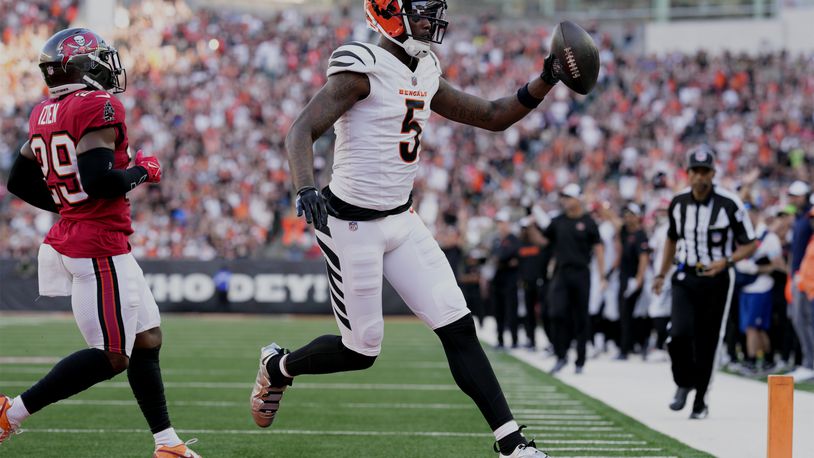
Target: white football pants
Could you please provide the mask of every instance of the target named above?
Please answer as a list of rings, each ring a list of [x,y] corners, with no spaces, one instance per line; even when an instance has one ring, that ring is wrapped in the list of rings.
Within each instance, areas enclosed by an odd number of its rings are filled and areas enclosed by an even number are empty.
[[[38,256],[38,271],[39,289],[42,296],[71,296],[72,310],[79,329],[89,347],[130,356],[133,347],[136,334],[160,326],[159,310],[141,270],[132,254],[95,258],[70,258],[59,253],[48,244],[41,244]]]
[[[377,356],[380,352],[384,329],[382,309],[382,279],[384,275],[414,314],[432,329],[440,328],[465,316],[469,311],[450,265],[435,239],[416,213],[411,209],[402,213],[371,221],[347,221],[329,217],[328,222],[329,232],[316,231],[317,240],[326,258],[332,307],[342,336],[342,342],[349,349],[368,356]]]

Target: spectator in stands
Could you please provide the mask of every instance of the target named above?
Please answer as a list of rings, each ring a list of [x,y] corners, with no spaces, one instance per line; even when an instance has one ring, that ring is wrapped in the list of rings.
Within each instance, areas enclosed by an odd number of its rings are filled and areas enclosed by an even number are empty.
[[[668,335],[668,326],[670,319],[672,301],[671,294],[672,289],[670,283],[666,282],[660,293],[651,296],[651,302],[648,309],[648,315],[651,319],[656,333],[655,349],[666,351],[665,345]],[[668,236],[669,224],[668,210],[671,199],[661,199],[657,205],[654,215],[655,223],[649,243],[653,254],[650,275],[654,276],[662,264],[664,253],[664,247]],[[674,272],[674,266],[666,274],[670,279]]]
[[[626,360],[629,353],[633,351],[633,346],[637,334],[642,335],[634,327],[634,310],[641,294],[644,283],[645,273],[649,264],[649,256],[650,250],[647,236],[642,228],[641,221],[642,214],[640,206],[634,203],[628,203],[623,209],[622,213],[624,224],[620,233],[621,248],[619,268],[620,272],[619,304],[620,308],[620,351],[616,359]],[[642,353],[646,354],[646,348],[641,348]]]
[[[475,132],[439,119],[433,134],[422,136],[422,168],[416,182],[416,205],[430,227],[440,224],[447,208],[459,206],[471,215],[464,228],[466,248],[486,242],[483,220],[525,194],[537,199],[571,181],[582,183],[591,196],[619,208],[630,195],[648,210],[661,194],[683,187],[687,177],[679,165],[688,140],[701,131],[720,148],[723,184],[757,165],[761,168],[761,206],[781,204],[779,196],[768,191],[812,172],[803,152],[814,151],[814,120],[806,103],[813,96],[808,76],[814,72],[814,58],[783,53],[754,57],[738,55],[696,55],[642,56],[603,35],[597,40],[603,57],[601,82],[589,98],[577,96],[564,89],[554,91],[547,106],[503,133]],[[145,145],[167,161],[166,184],[135,198],[151,203],[134,216],[136,257],[212,259],[216,257],[271,256],[298,258],[319,255],[310,232],[298,237],[297,227],[281,223],[291,206],[282,140],[296,113],[323,83],[328,52],[344,41],[367,38],[364,23],[338,15],[290,11],[259,17],[203,8],[192,9],[183,1],[135,0],[124,4],[120,13],[130,21],[126,29],[116,29],[115,43],[131,61],[131,87],[122,99],[128,109],[131,142]],[[0,13],[0,182],[27,127],[16,120],[43,94],[34,60],[41,43],[55,30],[76,18],[76,0],[32,0],[25,2],[1,2]],[[459,18],[447,39],[458,45],[440,48],[446,78],[487,97],[502,94],[524,82],[541,63],[553,24],[494,22],[485,28],[476,18]],[[17,256],[36,250],[51,217],[23,207],[18,200],[0,193],[0,257]],[[328,171],[334,138],[329,133],[316,143],[317,169]]]
[[[534,223],[532,218],[528,216],[521,220],[521,230],[520,241],[521,245],[518,252],[519,262],[519,278],[521,294],[526,315],[523,319],[524,327],[528,340],[528,348],[535,349],[536,345],[536,339],[535,335],[538,319],[538,308],[541,297],[540,293],[543,282],[544,260],[541,247],[534,240],[531,227]]]
[[[497,322],[497,348],[504,348],[504,333],[508,329],[512,340],[511,347],[515,349],[518,345],[518,294],[519,276],[518,278],[520,240],[512,231],[511,217],[507,211],[501,211],[496,217],[498,233],[492,253],[496,264],[495,274],[492,283],[492,288],[495,318]]]
[[[789,307],[789,314],[800,344],[802,359],[801,365],[791,373],[795,380],[803,380],[814,377],[814,326],[811,313],[810,300],[806,297],[805,286],[801,286],[802,280],[800,270],[812,237],[812,226],[810,222],[811,206],[809,202],[810,190],[809,186],[801,181],[796,181],[788,188],[788,194],[791,202],[798,209],[794,224],[791,251],[792,300]]]
[[[736,264],[736,275],[745,279],[741,281],[739,305],[740,309],[740,331],[746,335],[745,359],[742,366],[748,375],[774,366],[774,359],[770,340],[767,332],[771,325],[774,280],[771,274],[776,267],[783,264],[781,243],[779,238],[764,221],[757,206],[751,202],[745,203],[758,241],[758,248],[752,256]]]
[[[485,313],[483,295],[481,287],[481,272],[482,266],[485,261],[485,257],[480,250],[474,249],[466,254],[459,278],[459,284],[465,297],[466,303],[476,320],[479,326],[483,326],[483,320]]]

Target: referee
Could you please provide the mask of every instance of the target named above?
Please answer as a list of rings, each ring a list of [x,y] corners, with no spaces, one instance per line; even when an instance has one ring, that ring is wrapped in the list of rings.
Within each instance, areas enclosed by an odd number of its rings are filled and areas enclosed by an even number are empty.
[[[751,256],[756,249],[754,230],[738,195],[713,185],[715,153],[708,145],[701,145],[690,151],[688,167],[689,189],[674,196],[669,207],[669,228],[660,270],[654,281],[654,293],[660,293],[667,273],[675,261],[676,269],[672,277],[672,306],[669,351],[672,362],[673,378],[678,388],[670,408],[676,411],[683,410],[690,390],[697,390],[690,419],[702,419],[707,417],[708,411],[705,398],[715,363],[719,342],[725,329],[723,319],[727,316],[734,285],[734,263]]]

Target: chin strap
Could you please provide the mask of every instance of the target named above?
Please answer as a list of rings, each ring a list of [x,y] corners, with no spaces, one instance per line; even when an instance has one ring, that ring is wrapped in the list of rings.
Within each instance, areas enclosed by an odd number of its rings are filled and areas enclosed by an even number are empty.
[[[425,57],[429,54],[430,50],[430,44],[416,40],[410,36],[404,43],[399,43],[405,50],[410,56],[415,57],[419,59]]]

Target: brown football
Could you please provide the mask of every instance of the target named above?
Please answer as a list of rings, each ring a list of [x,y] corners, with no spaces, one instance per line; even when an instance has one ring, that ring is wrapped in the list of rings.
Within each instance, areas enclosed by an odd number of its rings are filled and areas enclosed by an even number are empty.
[[[596,83],[600,67],[598,50],[591,36],[581,27],[571,21],[564,21],[557,25],[554,31],[551,45],[551,49],[562,67],[560,79],[564,84],[574,91],[580,94],[587,94],[592,90]]]

